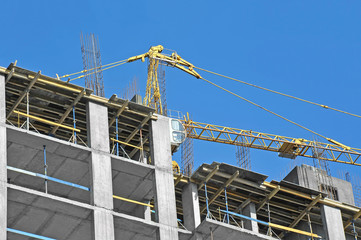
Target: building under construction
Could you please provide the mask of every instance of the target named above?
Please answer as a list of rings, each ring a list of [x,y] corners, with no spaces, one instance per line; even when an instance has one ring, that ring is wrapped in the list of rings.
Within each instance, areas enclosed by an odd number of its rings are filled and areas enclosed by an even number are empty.
[[[155,113],[155,109],[132,101],[121,99],[114,95],[108,99],[94,94],[88,89],[11,64],[6,68],[0,68],[0,138],[2,143],[0,162],[0,239],[27,239],[108,240],[119,239],[126,240],[157,239],[161,240],[282,239],[288,240],[305,239],[324,239],[333,240],[358,239],[357,234],[361,232],[361,208],[355,206],[351,183],[332,177],[332,186],[317,175],[324,174],[313,167],[303,165],[294,169],[281,181],[266,181],[267,176],[247,169],[222,163],[203,164],[188,176],[172,169],[172,153],[178,148],[173,139],[182,130],[171,118]],[[282,155],[294,154],[308,156],[306,143],[274,139],[267,148]],[[197,123],[183,120],[190,138],[208,140],[204,134],[210,129]],[[242,146],[263,148],[250,139],[254,133],[237,132],[243,139]],[[319,146],[326,151],[337,151],[340,155],[349,154],[348,150],[327,146]],[[264,142],[273,138],[258,134],[258,138]],[[225,128],[219,131],[218,140],[221,134],[232,130]],[[277,140],[280,144],[277,149],[271,147]]]

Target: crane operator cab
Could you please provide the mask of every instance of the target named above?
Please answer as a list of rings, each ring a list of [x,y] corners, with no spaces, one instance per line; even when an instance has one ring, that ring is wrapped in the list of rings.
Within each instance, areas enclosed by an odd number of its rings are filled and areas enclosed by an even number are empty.
[[[171,149],[172,153],[176,152],[178,150],[180,145],[185,141],[187,134],[182,122],[176,119],[169,118],[170,139],[171,145]],[[179,174],[180,174],[180,168],[177,162],[176,161],[172,161],[173,171],[174,173]]]

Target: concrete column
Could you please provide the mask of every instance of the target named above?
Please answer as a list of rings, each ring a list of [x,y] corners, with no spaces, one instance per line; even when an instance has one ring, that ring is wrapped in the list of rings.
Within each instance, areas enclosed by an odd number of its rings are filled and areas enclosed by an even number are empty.
[[[182,195],[183,215],[184,225],[188,231],[194,231],[198,226],[201,222],[199,203],[198,190],[197,185],[193,183],[189,183],[183,187]]]
[[[323,225],[323,227],[325,234],[324,234],[327,240],[345,240],[345,234],[344,232],[342,218],[340,209],[332,207],[325,205],[321,205],[321,214]]]
[[[178,240],[177,219],[175,195],[174,183],[172,167],[171,147],[170,143],[169,122],[169,118],[158,115],[158,120],[152,120],[150,129],[151,135],[151,139],[150,143],[151,147],[151,158],[155,168],[155,183],[154,187],[155,197],[155,205],[156,219],[160,224],[158,235],[158,239],[163,240]]]
[[[94,240],[100,240],[105,239],[114,240],[114,228],[113,215],[109,210],[113,210],[113,200],[111,159],[109,155],[110,148],[109,141],[108,114],[107,107],[93,102],[87,102],[87,118],[88,144],[91,149],[91,167],[92,182],[91,186],[92,192],[92,204],[100,208],[94,209]]]
[[[257,219],[256,206],[253,202],[250,202],[248,205],[243,208],[242,213],[244,215],[252,218]],[[251,230],[258,233],[259,231],[257,222],[254,221],[244,220],[244,226],[246,229]]]
[[[6,125],[5,127],[6,119],[6,106],[5,83],[5,77],[2,75],[0,75],[0,239],[6,239],[7,233],[6,229],[7,227],[7,142]]]

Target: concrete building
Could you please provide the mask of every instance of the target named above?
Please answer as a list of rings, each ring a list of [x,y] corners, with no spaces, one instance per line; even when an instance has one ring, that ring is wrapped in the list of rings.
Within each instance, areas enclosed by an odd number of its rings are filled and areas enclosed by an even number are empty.
[[[0,174],[0,239],[81,239],[107,240],[120,239],[124,240],[157,239],[161,240],[272,239],[309,239],[311,233],[330,240],[355,239],[354,229],[361,232],[361,209],[353,205],[352,194],[341,185],[337,185],[339,200],[327,199],[326,194],[311,186],[303,184],[297,167],[283,182],[266,182],[267,176],[223,163],[202,164],[190,177],[173,172],[172,165],[171,126],[167,117],[154,114],[152,109],[136,103],[118,98],[114,95],[108,99],[92,95],[90,90],[10,64],[9,68],[0,68],[0,139],[1,143]]]

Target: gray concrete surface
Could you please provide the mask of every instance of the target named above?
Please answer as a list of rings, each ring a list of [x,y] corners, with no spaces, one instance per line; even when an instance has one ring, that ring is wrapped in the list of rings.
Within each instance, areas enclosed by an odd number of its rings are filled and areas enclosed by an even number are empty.
[[[199,203],[198,188],[196,184],[192,183],[187,183],[183,188],[182,197],[183,215],[184,225],[187,230],[192,231],[196,229],[200,223],[201,222],[200,211]]]
[[[92,239],[91,222],[92,224],[92,209],[87,204],[79,203],[75,201],[50,195],[37,191],[14,185],[8,184],[8,213],[7,217],[8,223],[8,227],[19,230],[61,240],[87,240]],[[30,239],[17,234],[9,233],[7,239],[16,240]]]
[[[174,183],[172,165],[171,150],[169,128],[169,118],[163,116],[157,115],[158,119],[157,121],[151,120],[151,140],[150,144],[151,150],[151,158],[155,167],[155,181],[154,185],[155,193],[155,205],[156,219],[161,225],[158,232],[158,239],[163,240],[170,240],[168,239],[178,240],[177,219]]]
[[[332,207],[324,205],[321,205],[321,215],[323,224],[324,234],[327,240],[345,240],[345,234],[344,232],[342,219],[341,212],[339,209]]]
[[[257,219],[257,216],[256,207],[255,203],[251,202],[249,204],[242,209],[242,214],[249,217],[256,219]],[[258,233],[259,232],[258,223],[254,221],[246,220],[244,220],[244,227],[247,229]]]
[[[7,220],[6,215],[7,217],[7,189],[6,185],[7,179],[7,172],[6,168],[7,164],[7,150],[6,145],[7,147],[6,141],[7,143],[6,127],[5,123],[6,119],[5,92],[5,80],[4,75],[0,75],[0,239],[5,239],[6,237]]]
[[[154,196],[153,186],[154,180],[154,171],[155,167],[147,164],[141,163],[121,157],[113,156],[112,159],[112,167],[113,189],[113,194],[118,196],[145,203],[150,201]],[[114,199],[114,210],[118,212],[125,213],[142,218],[145,218],[143,206],[116,199]]]
[[[107,107],[91,102],[87,102],[87,122],[88,144],[91,149],[91,167],[92,183],[91,187],[92,191],[92,204],[101,208],[94,210],[93,220],[94,234],[94,239],[99,240],[104,239],[111,240],[115,239],[114,232],[114,225],[113,216],[110,210],[113,210],[113,198],[112,175],[111,157],[109,155],[110,146],[109,141],[108,112]]]
[[[303,164],[301,166],[297,166],[283,179],[286,181],[298,184],[298,185],[315,190],[319,191],[318,183],[329,185],[325,183],[322,177],[318,180],[317,176],[317,172],[319,170],[311,166]],[[338,201],[349,204],[354,205],[354,199],[352,187],[351,183],[341,179],[333,177],[331,177],[333,186],[336,189],[338,197]]]
[[[81,185],[86,187],[90,187],[90,176],[89,172],[90,154],[90,149],[82,146],[76,145],[48,136],[27,131],[7,125],[7,132],[8,139],[7,146],[7,151],[8,165],[14,167],[33,172],[44,174],[43,149],[43,145],[46,145],[48,171],[48,175],[62,180]],[[83,202],[90,203],[90,192],[50,181],[48,181],[48,193]],[[44,179],[26,175],[8,170],[8,178],[11,183],[40,191],[44,191]]]

